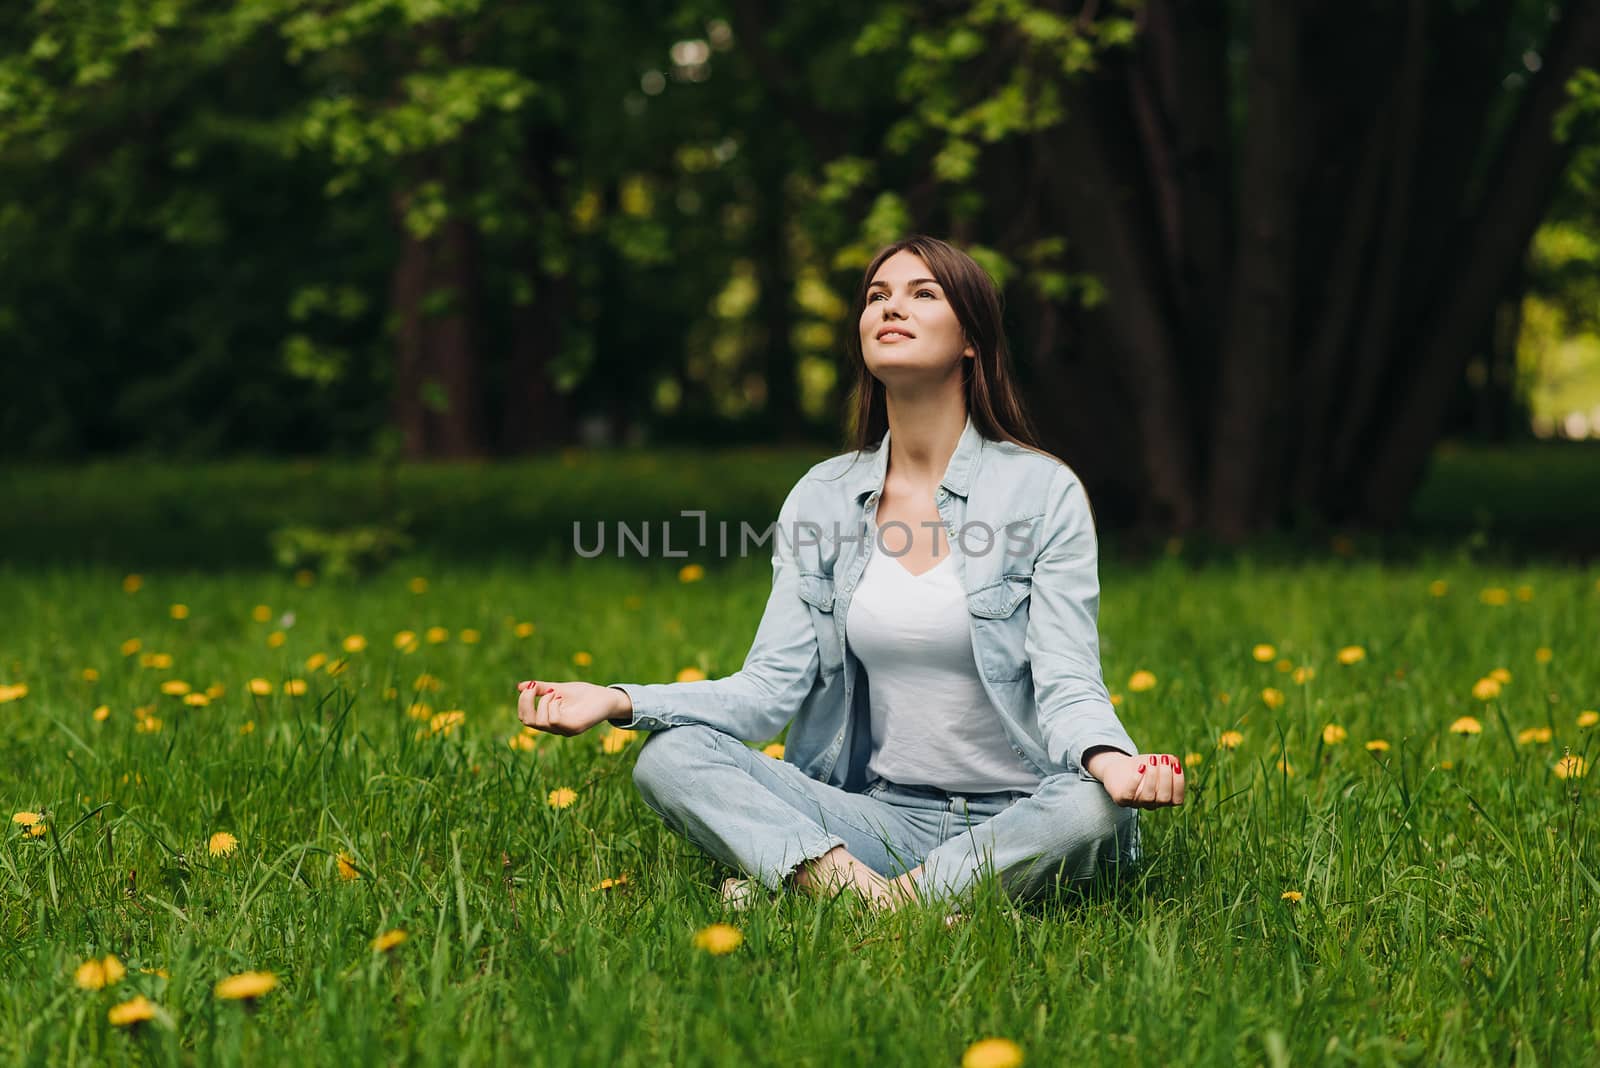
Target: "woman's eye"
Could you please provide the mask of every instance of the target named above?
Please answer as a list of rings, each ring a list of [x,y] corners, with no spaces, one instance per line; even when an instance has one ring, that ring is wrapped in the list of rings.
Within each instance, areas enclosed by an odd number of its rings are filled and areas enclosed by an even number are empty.
[[[870,295],[867,299],[868,303],[874,302],[884,295],[880,292],[876,292]]]
[[[917,293],[918,296],[936,296],[932,291],[926,290],[922,290]]]

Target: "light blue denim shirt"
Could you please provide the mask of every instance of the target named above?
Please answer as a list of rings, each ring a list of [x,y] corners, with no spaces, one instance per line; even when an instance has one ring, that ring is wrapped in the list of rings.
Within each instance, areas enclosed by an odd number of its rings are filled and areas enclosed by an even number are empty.
[[[951,541],[968,605],[974,653],[980,677],[1016,754],[1042,776],[1082,770],[1083,752],[1098,745],[1138,753],[1110,703],[1099,660],[1097,538],[1085,490],[1070,468],[1036,450],[984,438],[969,418],[936,493],[936,505]],[[867,677],[846,639],[846,616],[871,550],[874,511],[884,484],[890,444],[887,431],[877,449],[843,454],[815,464],[788,493],[772,535],[773,586],[752,646],[739,672],[715,680],[654,684],[612,684],[630,695],[634,714],[624,729],[655,730],[691,723],[707,724],[750,743],[772,738],[789,724],[783,757],[813,778],[853,791],[864,789],[871,744]],[[898,552],[904,534],[883,536],[879,545]]]

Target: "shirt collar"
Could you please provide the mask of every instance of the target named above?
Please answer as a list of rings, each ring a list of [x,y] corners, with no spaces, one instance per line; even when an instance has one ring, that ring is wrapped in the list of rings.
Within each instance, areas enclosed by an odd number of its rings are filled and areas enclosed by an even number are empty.
[[[983,444],[983,438],[973,423],[969,414],[956,448],[949,461],[940,485],[958,496],[966,498]],[[869,495],[881,493],[885,481],[889,450],[890,431],[886,429],[879,445],[871,454],[871,463],[857,473],[851,488],[854,498],[859,502]]]

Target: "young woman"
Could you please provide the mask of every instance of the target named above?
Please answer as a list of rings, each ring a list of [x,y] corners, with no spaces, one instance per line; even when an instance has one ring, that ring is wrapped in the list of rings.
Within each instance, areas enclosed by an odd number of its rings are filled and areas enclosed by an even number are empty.
[[[855,299],[856,450],[817,464],[789,491],[774,531],[773,588],[742,670],[722,679],[666,684],[521,683],[518,715],[528,727],[572,736],[608,719],[621,728],[651,731],[638,756],[633,778],[647,804],[676,832],[775,891],[788,885],[815,895],[852,887],[877,907],[958,897],[989,869],[1014,901],[1139,860],[1137,809],[1182,804],[1184,772],[1172,754],[1140,752],[1119,722],[1102,681],[1097,634],[1097,540],[1087,497],[1070,467],[1040,449],[1013,386],[997,288],[977,262],[943,241],[915,235],[881,251],[869,266]],[[769,739],[788,725],[784,757],[776,761],[744,743]],[[749,888],[745,880],[727,880],[723,896],[738,901]]]

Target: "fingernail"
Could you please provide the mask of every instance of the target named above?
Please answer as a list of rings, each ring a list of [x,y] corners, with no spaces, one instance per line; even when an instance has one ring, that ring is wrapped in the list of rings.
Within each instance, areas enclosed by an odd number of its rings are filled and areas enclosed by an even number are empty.
[[[1181,765],[1175,766],[1175,775],[1182,776],[1182,770]]]
[[[1146,765],[1140,764],[1138,768],[1138,772],[1142,774],[1146,769]]]

